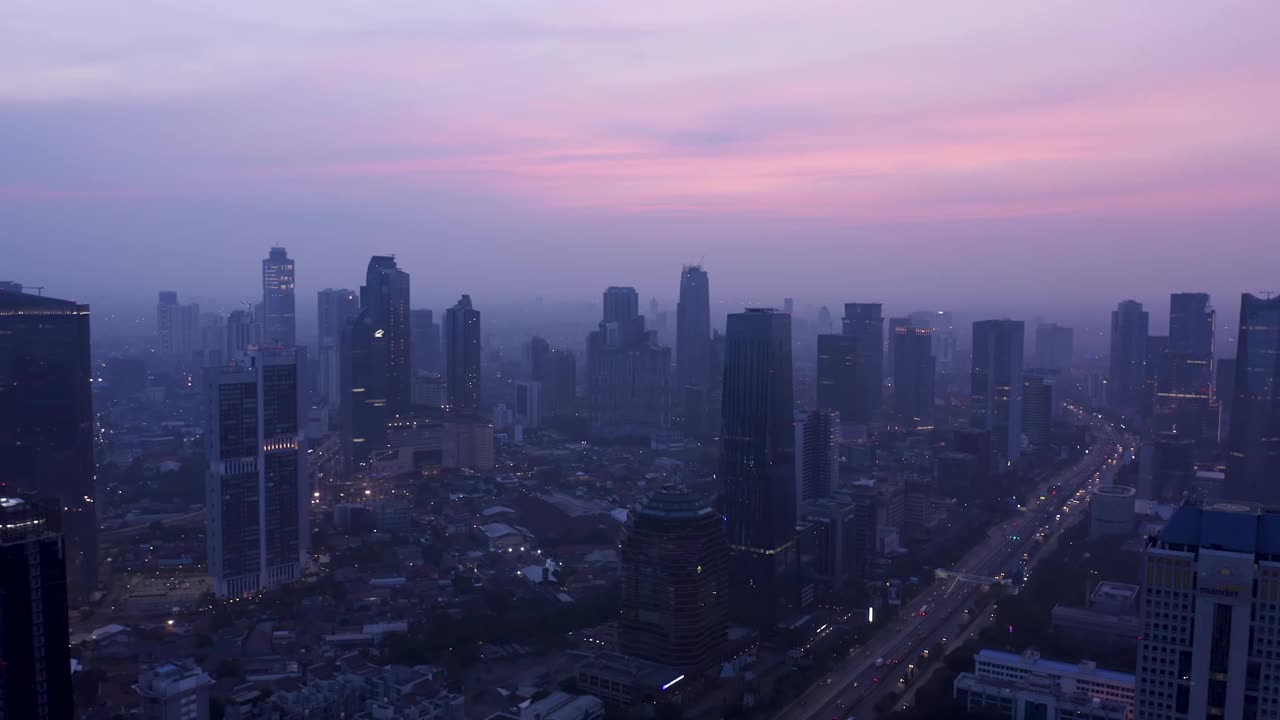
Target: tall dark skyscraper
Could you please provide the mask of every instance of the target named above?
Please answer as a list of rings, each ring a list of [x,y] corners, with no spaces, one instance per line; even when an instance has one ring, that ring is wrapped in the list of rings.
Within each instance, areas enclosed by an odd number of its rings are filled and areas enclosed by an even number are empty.
[[[655,332],[646,330],[644,318],[637,314],[637,293],[631,287],[609,287],[604,294],[604,316],[597,329],[589,334],[587,344],[587,374],[591,423],[594,432],[605,435],[644,435],[670,426],[671,349],[658,344]]]
[[[711,332],[708,274],[700,266],[687,266],[682,269],[677,312],[676,362],[678,377],[678,387],[682,389],[689,386],[706,387],[711,380],[710,352]]]
[[[341,380],[342,339],[345,330],[360,311],[359,295],[354,290],[329,288],[319,291],[317,298],[318,320],[318,334],[317,375],[320,394],[326,401],[331,413],[339,410],[343,403],[343,386]]]
[[[411,350],[412,366],[416,372],[438,373],[440,364],[440,325],[434,322],[434,316],[431,309],[416,309],[411,312],[411,329],[412,337]]]
[[[264,333],[263,344],[277,344],[285,346],[296,346],[295,269],[294,261],[287,256],[286,248],[273,246],[262,265],[263,305],[265,316],[263,320]]]
[[[1232,498],[1271,504],[1280,503],[1280,297],[1264,298],[1245,293],[1242,297],[1226,475],[1228,493]]]
[[[856,352],[858,360],[855,372],[854,402],[850,412],[841,411],[844,422],[870,423],[882,406],[882,394],[884,351],[884,323],[881,303],[846,303],[843,320],[843,334],[857,338]]]
[[[1178,293],[1171,296],[1168,346],[1158,371],[1154,426],[1157,432],[1173,432],[1193,442],[1200,457],[1207,458],[1216,450],[1216,413],[1213,404],[1213,359],[1215,312],[1209,305],[1209,295],[1204,293]]]
[[[473,410],[479,407],[481,395],[481,312],[473,308],[470,296],[464,294],[454,306],[446,310],[443,326],[446,358],[446,376],[449,404],[456,409]]]
[[[1004,320],[987,320],[973,323],[971,386],[971,425],[976,429],[990,431],[992,448],[998,466],[1004,468],[1018,459],[1021,447],[1024,337],[1024,325],[1022,321]]]
[[[699,671],[721,661],[727,640],[729,586],[727,568],[729,551],[720,517],[709,500],[682,486],[667,485],[656,490],[636,510],[620,544],[621,584],[620,615],[618,625],[619,644],[623,653],[684,670]]]
[[[857,351],[859,339],[848,335],[819,335],[817,339],[818,356],[816,366],[817,383],[816,394],[818,409],[832,410],[841,414],[842,418],[854,416],[858,411],[858,364],[861,357]]]
[[[896,345],[894,340],[897,328],[908,327],[912,325],[910,318],[904,317],[890,317],[888,323],[887,340],[885,344],[885,361],[883,368],[886,376],[884,379],[888,385],[894,382],[894,374],[896,367]]]
[[[893,422],[897,427],[908,430],[931,428],[934,422],[936,363],[933,353],[933,329],[907,325],[896,327],[890,341],[895,350],[894,355],[895,362],[894,375],[895,381],[892,408]]]
[[[1146,344],[1148,332],[1148,313],[1143,310],[1142,304],[1132,300],[1121,301],[1111,317],[1110,350],[1110,368],[1107,393],[1108,403],[1112,408],[1125,412],[1138,412],[1144,408],[1144,387],[1146,375]]]
[[[789,315],[768,309],[752,309],[727,316],[721,439],[720,476],[723,486],[723,506],[731,551],[730,570],[730,610],[732,618],[768,636],[798,599],[798,556],[795,531],[795,488],[791,327]]]
[[[74,716],[69,631],[67,567],[63,537],[57,530],[57,509],[34,495],[0,491],[0,718],[7,720],[71,720]]]
[[[301,425],[300,382],[296,348],[268,349],[245,352],[231,365],[211,369],[206,376],[208,417],[205,434],[208,463],[207,497],[209,570],[217,597],[247,597],[266,589],[301,578],[310,537],[305,445]]]
[[[813,410],[797,418],[795,443],[797,502],[798,507],[812,501],[829,497],[837,483],[839,475],[839,448],[841,440],[841,421],[839,412],[831,410]]]
[[[408,408],[411,401],[410,275],[397,267],[394,256],[373,256],[368,266],[365,285],[361,287],[360,293],[362,312],[368,312],[375,326],[374,334],[386,341],[387,406],[394,412]]]
[[[90,307],[65,300],[20,293],[0,292],[0,495],[27,491],[57,498],[60,506],[60,526],[67,539],[67,564],[73,605],[85,603],[96,587],[98,561],[94,449],[90,351]]]
[[[1059,325],[1055,323],[1041,323],[1036,326],[1036,368],[1047,369],[1063,372],[1070,370],[1073,358],[1074,332],[1072,328]]]
[[[344,326],[340,349],[340,380],[343,390],[340,408],[348,468],[354,469],[366,463],[372,454],[386,446],[387,421],[392,415],[409,408],[411,403],[409,275],[397,267],[393,256],[373,256],[368,265],[366,283],[360,290],[361,311]]]
[[[1042,450],[1049,447],[1051,437],[1052,421],[1055,405],[1059,400],[1055,398],[1056,386],[1056,378],[1052,370],[1035,371],[1024,374],[1022,412],[1022,428],[1029,447],[1036,450]]]

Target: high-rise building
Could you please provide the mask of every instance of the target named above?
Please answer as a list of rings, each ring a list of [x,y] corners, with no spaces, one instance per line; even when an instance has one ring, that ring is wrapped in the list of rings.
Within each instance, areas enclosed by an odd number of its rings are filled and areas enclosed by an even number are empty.
[[[910,324],[917,328],[928,328],[932,329],[933,354],[935,358],[937,371],[944,373],[953,373],[958,369],[957,354],[958,344],[952,314],[947,311],[917,311],[910,314]]]
[[[230,313],[226,320],[226,336],[223,351],[224,358],[233,358],[239,353],[246,350],[255,343],[252,318],[248,312],[243,310],[235,310]]]
[[[816,366],[817,383],[816,394],[818,409],[836,411],[848,422],[858,411],[858,365],[861,357],[857,350],[859,339],[849,335],[819,335],[817,339],[817,350],[818,354]]]
[[[1228,452],[1226,480],[1230,497],[1271,504],[1280,503],[1280,297],[1264,298],[1245,293],[1242,297]]]
[[[1150,461],[1150,488],[1142,488],[1142,497],[1155,500],[1162,503],[1178,503],[1185,494],[1191,492],[1195,481],[1194,444],[1191,440],[1175,433],[1159,433],[1153,440],[1149,454],[1143,453]],[[1145,477],[1149,474],[1143,472],[1140,477]]]
[[[728,315],[722,411],[720,471],[726,527],[732,552],[730,563],[730,609],[732,618],[768,636],[798,600],[798,557],[795,532],[794,447],[791,331],[789,315],[768,309],[753,309]]]
[[[37,498],[34,493],[19,493],[0,484],[0,577],[0,718],[7,720],[71,720],[74,716],[70,653],[66,549],[57,527],[58,509],[52,500],[47,502]]]
[[[394,256],[373,256],[368,265],[365,285],[361,287],[360,294],[362,312],[368,312],[375,326],[374,334],[385,341],[387,404],[392,411],[402,411],[411,405],[411,377],[410,286],[410,275],[397,267]]]
[[[795,426],[795,465],[797,509],[805,503],[830,496],[839,478],[839,456],[841,437],[840,413],[830,410],[814,410],[797,416]]]
[[[473,410],[479,407],[481,394],[481,313],[473,307],[470,296],[464,294],[454,306],[446,310],[443,326],[446,358],[446,381],[448,386],[450,406],[458,409]]]
[[[210,573],[217,598],[245,597],[302,578],[309,542],[306,448],[303,433],[297,353],[296,348],[271,348],[245,352],[231,365],[212,369],[206,374],[208,418],[205,435],[208,464],[207,496],[208,520],[207,541]]]
[[[888,330],[885,344],[886,348],[883,368],[886,376],[884,379],[887,385],[892,386],[895,380],[894,375],[896,367],[896,349],[895,337],[898,329],[913,326],[909,317],[890,317],[888,321]]]
[[[933,332],[932,328],[904,325],[894,328],[890,341],[894,351],[894,375],[895,381],[893,393],[892,418],[895,425],[901,429],[912,430],[932,428],[934,421],[936,362],[933,353]]]
[[[884,357],[884,323],[881,303],[846,303],[842,326],[844,335],[855,337],[857,358],[854,406],[848,414],[842,409],[842,418],[847,422],[863,424],[871,422],[881,407]]]
[[[1022,407],[1022,428],[1029,448],[1043,450],[1049,447],[1055,405],[1059,400],[1055,397],[1056,387],[1056,379],[1051,372],[1040,371],[1024,373]]]
[[[0,495],[28,491],[57,498],[60,509],[60,528],[66,537],[68,574],[73,605],[85,604],[96,587],[98,566],[94,446],[89,306],[51,297],[7,292],[0,294]]]
[[[1143,720],[1189,720],[1193,718],[1267,718],[1280,703],[1280,658],[1276,656],[1275,638],[1280,636],[1280,615],[1275,610],[1280,591],[1280,514],[1262,513],[1247,504],[1213,503],[1201,507],[1190,503],[1178,507],[1162,531],[1148,543],[1143,553],[1142,632],[1138,656],[1136,718]]]
[[[139,674],[138,683],[133,687],[141,699],[142,720],[208,720],[210,711],[210,688],[214,683],[207,673],[195,664],[187,661],[169,661],[144,667]]]
[[[159,350],[162,355],[189,358],[194,350],[199,347],[199,306],[195,304],[182,305],[178,303],[176,291],[160,291],[157,309],[157,331]]]
[[[824,305],[819,308],[817,319],[816,329],[818,335],[825,335],[832,334],[834,329],[834,323],[832,314],[829,308]]]
[[[430,373],[440,373],[440,324],[434,322],[433,312],[429,309],[416,309],[411,312],[411,331],[412,335],[411,352],[412,365],[415,371]]]
[[[160,291],[158,295],[157,310],[157,331],[158,349],[161,354],[168,355],[174,353],[174,312],[178,304],[177,292],[173,291]]]
[[[1171,365],[1169,361],[1169,339],[1167,335],[1148,335],[1145,340],[1145,348],[1143,374],[1143,383],[1139,396],[1137,415],[1145,419],[1151,419],[1155,409],[1158,392],[1171,373]]]
[[[644,318],[636,314],[637,294],[632,287],[609,287],[604,294],[604,317],[597,329],[589,334],[587,344],[588,384],[591,426],[595,432],[610,435],[639,435],[669,427],[671,419],[670,403],[671,349],[659,345],[654,331],[646,331]]]
[[[656,490],[637,507],[620,543],[621,593],[618,637],[622,653],[683,670],[700,671],[722,660],[727,638],[729,592],[727,566],[729,551],[720,517],[709,500],[682,486],[667,485]]]
[[[689,386],[706,387],[711,381],[710,345],[711,333],[709,282],[707,273],[700,266],[686,266],[682,269],[677,314],[676,366],[678,375],[678,387],[682,389]]]
[[[286,249],[282,247],[272,247],[262,265],[263,305],[265,316],[263,320],[264,334],[263,343],[268,344],[291,346],[296,345],[295,270],[294,261],[288,257]]]
[[[318,292],[318,385],[321,397],[326,401],[331,413],[341,408],[344,393],[341,378],[342,342],[344,331],[360,311],[359,295],[353,290],[328,288]]]
[[[1036,326],[1036,367],[1064,372],[1070,370],[1073,358],[1074,332],[1072,328],[1059,325],[1055,323],[1041,323]]]
[[[514,413],[516,422],[532,429],[541,426],[543,415],[542,384],[537,381],[517,381],[514,386]]]
[[[1144,405],[1144,387],[1146,375],[1146,352],[1148,329],[1148,313],[1143,310],[1142,304],[1132,300],[1121,301],[1111,317],[1110,352],[1110,368],[1107,393],[1109,403],[1114,409],[1132,413],[1141,411]]]
[[[859,538],[857,523],[860,511],[858,506],[848,495],[821,498],[806,502],[800,509],[801,525],[807,527],[806,538],[808,547],[802,547],[801,552],[807,578],[811,578],[831,588],[844,588],[856,576]]]
[[[345,455],[349,471],[364,466],[372,455],[386,447],[387,424],[394,414],[406,411],[412,405],[412,375],[410,361],[409,298],[411,277],[396,266],[395,259],[389,256],[373,256],[368,265],[365,284],[360,291],[361,308],[358,314],[345,324],[339,346],[339,368],[342,397],[340,401]]]
[[[1005,320],[987,320],[973,323],[970,413],[972,426],[977,429],[990,431],[992,450],[998,467],[1005,467],[1019,459],[1022,429],[1022,414],[1024,327],[1023,321]]]
[[[1155,430],[1159,432],[1174,432],[1196,443],[1198,456],[1206,458],[1216,450],[1217,420],[1213,402],[1213,357],[1215,312],[1209,305],[1209,295],[1204,293],[1179,293],[1171,295],[1169,344],[1158,371],[1155,403]]]

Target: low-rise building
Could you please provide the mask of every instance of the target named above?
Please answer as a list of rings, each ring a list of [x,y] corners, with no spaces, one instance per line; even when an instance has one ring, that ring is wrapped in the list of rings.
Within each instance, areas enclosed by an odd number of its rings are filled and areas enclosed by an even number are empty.
[[[1093,661],[1074,664],[1043,659],[1035,650],[1019,654],[984,649],[975,655],[975,671],[961,674],[954,681],[953,694],[969,711],[988,710],[1010,720],[1129,720],[1132,715],[1136,684],[1135,675],[1099,669]]]
[[[141,717],[145,720],[208,720],[210,710],[209,689],[214,682],[199,666],[189,662],[168,662],[143,669],[134,688],[141,698]]]

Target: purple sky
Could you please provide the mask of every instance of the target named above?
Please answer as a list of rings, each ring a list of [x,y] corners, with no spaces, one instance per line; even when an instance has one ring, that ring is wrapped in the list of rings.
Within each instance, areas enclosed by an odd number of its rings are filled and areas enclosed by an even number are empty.
[[[481,304],[531,296],[593,298],[607,284],[633,284],[645,296],[674,297],[680,264],[704,257],[716,295],[745,299],[880,300],[899,305],[999,308],[1016,317],[1081,303],[1101,308],[1129,296],[1161,308],[1172,290],[1209,290],[1229,316],[1239,292],[1280,289],[1280,3],[1262,1],[1084,3],[1062,0],[777,3],[750,0],[638,3],[562,0],[543,2],[318,1],[65,3],[17,0],[0,24],[0,275],[94,302],[153,302],[155,289],[229,299],[259,293],[259,262],[271,244],[284,244],[299,263],[299,292],[359,284],[369,254],[393,252],[413,275],[415,302],[441,307],[466,290]]]

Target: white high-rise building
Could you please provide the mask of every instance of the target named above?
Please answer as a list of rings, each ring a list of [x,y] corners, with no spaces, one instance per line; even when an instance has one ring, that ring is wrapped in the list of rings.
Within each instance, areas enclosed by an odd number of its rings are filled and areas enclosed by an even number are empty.
[[[1280,718],[1280,515],[1241,504],[1214,502],[1201,507],[1190,504],[1179,507],[1159,535],[1150,541],[1144,554],[1141,608],[1143,630],[1139,647],[1135,720],[1184,720],[1208,718]]]
[[[209,570],[217,597],[244,597],[302,577],[309,539],[306,456],[299,387],[298,359],[294,348],[252,350],[240,355],[231,366],[209,369],[207,383],[208,420],[206,434],[208,465],[207,497]]]

